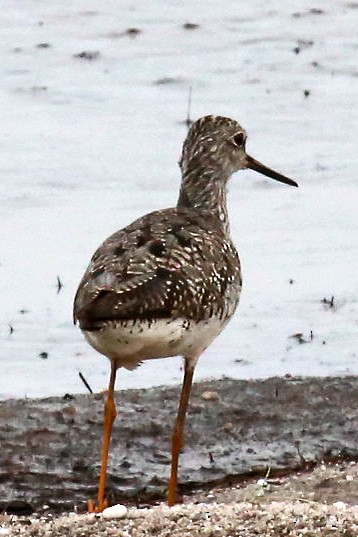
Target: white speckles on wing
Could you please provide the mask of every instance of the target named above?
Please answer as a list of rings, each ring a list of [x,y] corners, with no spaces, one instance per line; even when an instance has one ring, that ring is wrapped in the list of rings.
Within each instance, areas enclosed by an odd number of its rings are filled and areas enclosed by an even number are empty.
[[[98,288],[111,288],[115,287],[116,283],[116,278],[114,274],[110,272],[106,271],[107,272],[103,272],[96,277],[95,281]]]

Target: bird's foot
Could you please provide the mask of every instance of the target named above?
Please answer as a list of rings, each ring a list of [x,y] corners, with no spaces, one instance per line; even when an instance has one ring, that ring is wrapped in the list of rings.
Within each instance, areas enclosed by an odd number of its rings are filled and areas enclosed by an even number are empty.
[[[100,513],[105,509],[108,507],[108,501],[105,499],[104,499],[100,502],[96,503],[96,502],[92,500],[88,500],[88,509],[89,513]]]

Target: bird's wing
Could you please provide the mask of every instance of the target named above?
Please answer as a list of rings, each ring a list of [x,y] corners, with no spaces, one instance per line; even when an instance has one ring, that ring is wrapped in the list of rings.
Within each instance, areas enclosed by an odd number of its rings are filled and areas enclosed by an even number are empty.
[[[180,316],[195,318],[203,315],[203,309],[218,305],[223,295],[223,286],[238,279],[237,269],[230,274],[230,256],[237,256],[236,251],[230,242],[212,233],[210,218],[195,217],[186,210],[169,209],[149,214],[108,238],[95,253],[78,289],[74,304],[74,320],[79,322],[82,329],[97,330],[104,321],[115,320],[166,318]]]

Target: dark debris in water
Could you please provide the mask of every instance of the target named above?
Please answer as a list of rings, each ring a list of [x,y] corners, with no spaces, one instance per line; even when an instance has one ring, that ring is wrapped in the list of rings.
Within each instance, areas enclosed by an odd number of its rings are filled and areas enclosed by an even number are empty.
[[[78,59],[90,61],[97,60],[100,56],[100,52],[98,51],[83,51],[77,54],[74,54],[73,58]]]
[[[324,306],[328,306],[330,308],[334,308],[335,304],[335,300],[334,296],[331,296],[330,300],[325,297],[321,300],[321,302]]]
[[[134,38],[138,36],[138,35],[143,31],[138,28],[134,27],[130,27],[132,28],[128,28],[124,33],[124,34],[130,36],[128,37]]]
[[[163,77],[156,80],[155,80],[154,84],[157,85],[161,86],[166,85],[172,85],[181,84],[184,82],[183,79],[182,79],[178,77]]]
[[[60,276],[57,276],[57,294],[59,294],[63,286],[63,284],[60,278]]]
[[[41,49],[47,49],[52,47],[52,45],[50,43],[46,42],[41,42],[36,45],[36,48]]]
[[[195,30],[199,28],[200,27],[199,24],[190,22],[187,22],[183,24],[183,28],[187,30]]]

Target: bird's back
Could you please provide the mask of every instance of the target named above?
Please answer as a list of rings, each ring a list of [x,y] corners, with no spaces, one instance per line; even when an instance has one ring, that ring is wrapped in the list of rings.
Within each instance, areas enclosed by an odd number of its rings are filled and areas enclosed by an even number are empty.
[[[149,326],[154,323],[178,320],[191,323],[207,322],[214,318],[219,326],[224,326],[236,309],[241,287],[241,276],[238,255],[230,239],[225,233],[216,218],[207,211],[199,211],[183,207],[177,207],[154,212],[144,216],[108,238],[95,253],[77,291],[74,306],[74,318],[85,333],[104,331],[109,327],[134,325]]]

